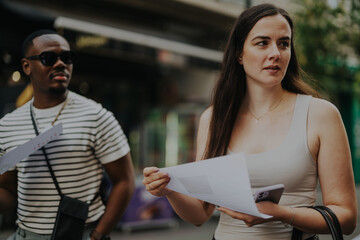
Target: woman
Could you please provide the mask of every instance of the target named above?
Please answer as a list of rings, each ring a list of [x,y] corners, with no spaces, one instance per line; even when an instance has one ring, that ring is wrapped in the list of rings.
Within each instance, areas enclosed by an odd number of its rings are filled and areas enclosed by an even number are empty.
[[[329,233],[325,219],[315,210],[306,207],[314,205],[316,198],[316,187],[318,179],[322,188],[323,203],[334,211],[339,220],[344,234],[351,234],[355,228],[357,211],[355,187],[352,169],[350,151],[344,126],[338,110],[330,102],[316,98],[317,93],[302,81],[293,43],[293,23],[287,12],[270,4],[262,4],[245,10],[238,18],[231,32],[224,55],[222,71],[213,96],[212,105],[202,114],[199,125],[197,144],[197,161],[236,152],[245,152],[252,190],[269,185],[281,183],[285,184],[285,190],[278,205],[268,201],[256,203],[259,211],[274,216],[270,219],[264,219],[237,212],[221,207],[216,208],[222,213],[214,236],[216,240],[249,239],[291,239],[293,226],[305,232],[304,238],[314,238],[314,233]],[[166,196],[176,212],[182,219],[196,225],[201,225],[211,217],[216,206],[167,189],[166,186],[170,180],[166,173],[159,172],[155,167],[144,168],[144,184],[150,193],[157,196]]]

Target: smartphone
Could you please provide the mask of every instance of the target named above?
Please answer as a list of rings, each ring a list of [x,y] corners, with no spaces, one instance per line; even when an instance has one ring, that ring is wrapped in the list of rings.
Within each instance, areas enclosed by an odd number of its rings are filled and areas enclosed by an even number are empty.
[[[254,196],[255,202],[266,201],[271,201],[277,204],[280,200],[281,197],[284,190],[284,185],[282,184],[277,184],[275,185],[268,186],[266,187],[260,188],[255,192]]]

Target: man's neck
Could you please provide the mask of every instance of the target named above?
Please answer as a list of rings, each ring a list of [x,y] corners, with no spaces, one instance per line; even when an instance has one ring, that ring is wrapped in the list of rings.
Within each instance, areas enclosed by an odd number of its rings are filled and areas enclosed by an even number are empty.
[[[67,91],[63,94],[56,95],[54,94],[50,95],[46,95],[38,96],[35,94],[34,95],[34,103],[33,101],[34,107],[35,107],[39,109],[44,109],[53,107],[65,101],[68,93],[68,91]]]

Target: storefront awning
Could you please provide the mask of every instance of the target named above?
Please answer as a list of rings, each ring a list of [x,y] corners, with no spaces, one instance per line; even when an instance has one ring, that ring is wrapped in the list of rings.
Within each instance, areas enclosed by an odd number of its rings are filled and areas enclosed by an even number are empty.
[[[62,28],[85,33],[104,36],[115,40],[127,42],[157,49],[169,51],[175,53],[202,59],[219,63],[222,61],[223,52],[200,47],[189,44],[148,35],[141,33],[131,31],[108,26],[75,19],[60,16],[55,19],[54,26],[56,28]]]

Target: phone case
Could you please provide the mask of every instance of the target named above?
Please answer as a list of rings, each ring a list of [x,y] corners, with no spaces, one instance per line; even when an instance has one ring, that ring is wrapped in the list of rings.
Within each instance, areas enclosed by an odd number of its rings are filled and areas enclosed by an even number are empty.
[[[277,185],[266,186],[268,187],[259,188],[254,195],[255,202],[266,201],[271,201],[277,204],[280,200],[281,197],[284,190],[284,185],[282,184],[275,184]]]

